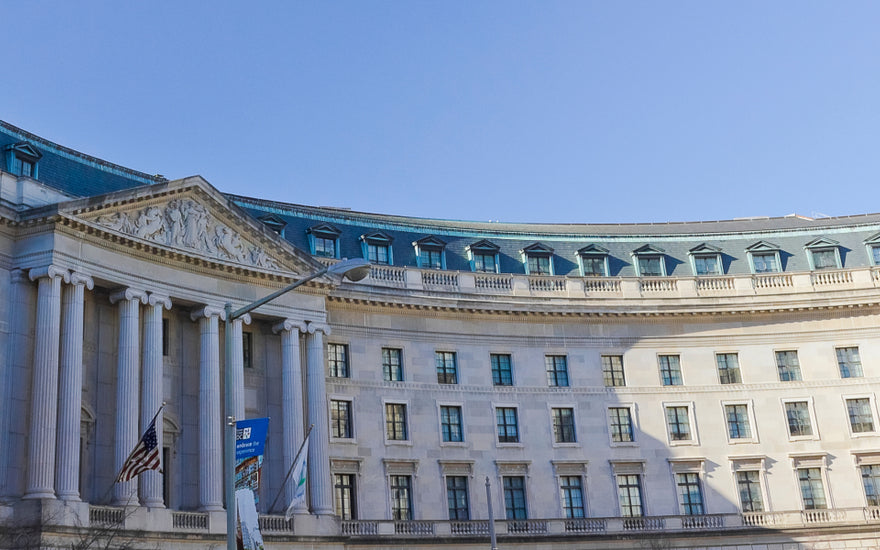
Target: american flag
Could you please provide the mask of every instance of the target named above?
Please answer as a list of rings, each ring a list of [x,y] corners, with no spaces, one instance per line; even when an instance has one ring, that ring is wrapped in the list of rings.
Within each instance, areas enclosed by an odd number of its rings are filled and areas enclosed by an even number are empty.
[[[125,482],[148,470],[158,470],[161,474],[162,470],[155,423],[158,416],[158,410],[157,413],[144,433],[138,443],[129,455],[116,478],[115,482]]]

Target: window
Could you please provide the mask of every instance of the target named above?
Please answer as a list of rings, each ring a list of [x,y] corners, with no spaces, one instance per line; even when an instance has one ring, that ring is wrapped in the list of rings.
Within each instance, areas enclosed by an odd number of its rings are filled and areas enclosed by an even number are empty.
[[[872,265],[880,265],[880,245],[872,245],[869,247]]]
[[[664,276],[664,272],[662,258],[661,256],[640,256],[638,259],[638,263],[639,275],[644,277],[651,276]]]
[[[31,145],[25,142],[20,142],[7,147],[7,155],[9,171],[13,174],[37,179],[38,162],[43,155]]]
[[[252,343],[253,339],[252,333],[248,331],[243,331],[242,334],[243,368],[248,369],[253,368],[252,353],[253,347]]]
[[[825,248],[823,249],[814,249],[810,251],[814,270],[835,269],[840,269],[838,253],[836,248]]]
[[[752,439],[752,434],[750,424],[748,404],[731,404],[724,406],[727,421],[728,435],[730,440],[739,439]]]
[[[392,519],[398,521],[405,521],[413,519],[412,501],[411,490],[412,492],[411,476],[407,475],[391,475],[389,478],[391,493],[391,503]]]
[[[330,410],[331,436],[334,438],[352,438],[352,405],[350,401],[340,400],[330,400]]]
[[[618,496],[621,510],[621,516],[626,517],[641,517],[644,515],[640,481],[640,474],[619,474],[616,476],[618,492]]]
[[[527,519],[525,484],[525,480],[524,476],[503,476],[503,486],[506,515],[507,520]]]
[[[469,506],[467,476],[447,476],[446,481],[448,512],[449,520],[469,520]]]
[[[512,378],[511,357],[509,354],[490,354],[490,360],[492,372],[493,384],[497,386],[513,386]]]
[[[162,353],[163,357],[169,356],[169,336],[170,332],[169,327],[169,320],[164,318],[162,320]]]
[[[545,357],[545,364],[547,375],[548,385],[552,387],[555,386],[569,386],[567,367],[567,359],[565,356],[549,355]]]
[[[525,267],[527,275],[554,275],[553,254],[555,250],[541,243],[533,243],[520,251]]]
[[[703,254],[693,256],[695,275],[699,276],[710,275],[721,275],[721,264],[718,255],[714,254],[708,255],[701,255]]]
[[[797,475],[804,507],[805,510],[822,509],[827,509],[823,480],[820,468],[798,468]]]
[[[540,256],[530,255],[528,258],[528,269],[530,275],[551,275],[550,262],[550,258],[546,256]]]
[[[634,433],[630,408],[626,407],[613,407],[609,408],[610,428],[612,442],[619,443],[634,442]]]
[[[586,277],[598,277],[607,275],[606,264],[606,256],[592,255],[582,255],[583,271],[583,275]]]
[[[719,376],[720,384],[734,384],[742,382],[738,360],[738,355],[735,353],[720,353],[716,355],[716,360]]]
[[[343,520],[350,520],[357,519],[356,506],[355,481],[355,476],[351,474],[334,474],[334,491],[336,515]]]
[[[585,518],[585,509],[583,493],[582,480],[581,476],[560,476],[560,488],[564,518]]]
[[[463,437],[461,411],[461,406],[441,406],[440,411],[442,442],[463,442]]]
[[[337,378],[349,378],[349,370],[347,348],[345,344],[328,343],[327,347],[327,351],[329,370],[329,376]]]
[[[401,359],[401,350],[396,348],[382,348],[382,355],[383,377],[384,381],[403,381],[403,369]]]
[[[662,385],[666,386],[677,385],[682,385],[682,380],[680,366],[680,359],[678,355],[660,355],[658,358]]]
[[[551,411],[552,415],[554,439],[556,443],[572,443],[576,442],[575,426],[574,419],[574,412],[572,408],[553,408]]]
[[[791,437],[805,437],[813,435],[811,416],[808,401],[793,401],[784,403],[787,420],[789,433]]]
[[[497,430],[499,443],[519,443],[517,412],[515,407],[497,407],[495,411],[496,415]]]
[[[446,265],[445,258],[445,250],[446,242],[434,236],[429,236],[412,243],[414,244],[418,267],[425,269],[445,269]]]
[[[457,384],[457,376],[456,357],[454,352],[435,352],[435,361],[437,373],[437,379],[439,384]]]
[[[779,381],[798,381],[802,380],[798,357],[796,351],[777,351],[775,353],[778,370]]]
[[[362,248],[363,256],[371,263],[379,265],[393,265],[393,258],[391,246],[392,241],[391,237],[382,232],[376,232],[371,234],[361,236]]]
[[[681,507],[683,515],[700,515],[704,514],[703,496],[698,473],[676,473],[676,483]]]
[[[622,386],[626,386],[625,381],[623,363],[623,357],[618,355],[603,355],[601,359],[604,385],[607,387]]]
[[[862,465],[860,469],[868,507],[869,506],[880,506],[880,465]]]
[[[375,244],[368,244],[367,246],[369,262],[380,265],[389,265],[390,261],[390,257],[388,247],[387,245]]]
[[[772,273],[781,272],[778,257],[778,252],[763,252],[761,253],[755,253],[751,255],[753,262],[755,273]]]
[[[689,417],[689,407],[685,406],[666,406],[666,418],[669,437],[670,441],[688,441],[692,440]]]
[[[871,403],[869,398],[854,398],[852,399],[846,399],[846,405],[850,426],[853,433],[865,433],[874,431],[874,422],[871,407]]]
[[[470,262],[472,271],[477,272],[494,273],[498,273],[499,269],[499,258],[498,254],[500,249],[497,245],[487,240],[482,240],[465,247]]]
[[[480,253],[476,253],[474,256],[474,272],[486,272],[495,273],[497,272],[496,263],[496,258],[494,254]]]
[[[404,441],[408,439],[406,415],[406,405],[399,403],[385,403],[386,430],[386,439],[390,441]]]
[[[836,352],[841,378],[862,377],[863,373],[858,347],[846,347],[844,348],[836,348]]]
[[[342,231],[331,225],[324,222],[312,227],[307,230],[309,244],[312,254],[320,257],[335,258],[339,258],[339,253],[338,238]]]
[[[315,236],[314,243],[316,256],[335,258],[336,256],[336,239],[320,236]]]
[[[419,253],[419,266],[423,268],[441,269],[442,265],[441,259],[442,251],[434,249],[426,249],[422,248]]]
[[[760,472],[752,470],[736,472],[736,481],[743,513],[744,512],[760,512],[764,511],[763,499],[762,495],[760,479]]]

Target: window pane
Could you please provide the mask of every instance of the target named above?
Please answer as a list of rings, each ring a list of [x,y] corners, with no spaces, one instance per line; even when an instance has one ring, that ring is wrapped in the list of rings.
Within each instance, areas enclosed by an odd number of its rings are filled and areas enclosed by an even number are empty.
[[[806,510],[827,508],[825,497],[824,486],[821,477],[821,472],[819,468],[802,468],[797,470],[799,483],[804,504]]]
[[[434,249],[426,249],[420,248],[419,257],[420,266],[423,268],[427,268],[440,269],[442,266],[442,251]]]
[[[770,253],[758,253],[752,254],[753,263],[755,269],[755,273],[765,273],[778,272],[780,271],[776,253],[772,252]]]
[[[400,475],[391,475],[390,482],[392,505],[392,520],[413,520],[412,508],[411,489],[411,480],[410,476]]]
[[[457,373],[455,353],[453,352],[435,352],[435,363],[436,365],[438,384],[457,384]]]
[[[469,520],[469,506],[467,486],[467,476],[446,476],[447,494],[448,514],[450,520]]]
[[[868,506],[880,506],[880,465],[866,465],[861,467],[862,478]]]
[[[406,404],[389,403],[385,405],[386,421],[386,438],[389,440],[407,440],[406,408]]]
[[[560,486],[564,515],[567,518],[581,518],[585,517],[585,510],[581,477],[577,476],[560,476]]]
[[[779,379],[781,381],[798,381],[802,380],[800,367],[796,351],[777,351],[775,355],[777,363]]]
[[[684,406],[666,407],[666,414],[669,437],[671,441],[686,441],[691,439],[691,433],[689,424],[688,407]]]
[[[840,371],[841,378],[858,377],[863,377],[863,372],[858,347],[848,347],[844,348],[837,348],[836,353]]]
[[[528,260],[529,274],[534,275],[550,275],[550,258],[545,256],[528,256]]]
[[[496,418],[498,438],[499,443],[512,443],[519,442],[517,415],[516,409],[511,407],[498,407],[496,410]]]
[[[487,272],[496,273],[496,263],[494,254],[474,254],[474,270],[478,272]]]
[[[626,475],[617,475],[618,494],[621,510],[622,517],[639,517],[643,516],[643,510],[640,486],[640,476],[637,474],[630,474]]]
[[[870,401],[868,398],[858,398],[856,399],[846,399],[847,410],[852,432],[859,433],[874,432],[874,424]]]
[[[524,477],[520,476],[505,476],[503,479],[503,485],[506,515],[506,519],[527,519],[526,501]]]
[[[604,384],[606,387],[621,386],[625,386],[624,370],[622,356],[614,355],[601,357]]]
[[[490,360],[492,368],[493,384],[497,386],[512,386],[511,356],[507,354],[490,354]]]
[[[314,237],[315,255],[325,257],[336,258],[336,239],[334,238],[323,237],[316,235]]]
[[[813,250],[812,254],[815,270],[827,269],[838,269],[836,250],[834,249],[823,249],[821,250]]]
[[[735,405],[726,405],[725,410],[727,419],[728,431],[730,439],[748,439],[752,437],[750,428],[748,412],[748,406],[744,404],[739,404]]]
[[[792,437],[805,436],[812,436],[812,430],[808,402],[804,401],[802,402],[789,402],[785,404],[789,432]]]
[[[639,274],[641,276],[663,276],[662,265],[662,258],[659,256],[638,256]]]
[[[401,359],[401,350],[393,348],[382,348],[383,379],[387,381],[403,381],[403,373]]]
[[[741,383],[740,369],[738,363],[738,355],[735,353],[726,353],[722,354],[716,354],[716,359],[719,375],[720,384],[728,384]]]
[[[694,262],[697,275],[717,275],[721,274],[720,265],[718,261],[718,256],[713,254],[714,255],[696,256],[694,258]]]
[[[584,255],[582,258],[584,272],[584,276],[606,276],[605,267],[605,256],[592,256]]]
[[[568,443],[576,441],[574,418],[573,409],[569,408],[552,408],[553,430],[556,443]]]
[[[549,386],[568,386],[567,360],[565,356],[546,356],[545,361],[548,383]]]
[[[355,476],[351,474],[334,474],[334,490],[336,515],[343,520],[351,520],[357,518],[355,503]]]
[[[609,409],[611,438],[613,442],[630,442],[634,441],[630,409],[625,407],[615,407]]]
[[[335,438],[352,438],[351,408],[351,401],[331,400],[331,435]]]
[[[682,380],[680,366],[680,359],[678,355],[662,355],[658,357],[660,367],[661,381],[664,386],[675,385],[682,385]]]
[[[758,471],[741,471],[736,473],[737,484],[743,512],[760,512],[764,510],[760,482],[760,475]]]
[[[441,418],[442,441],[447,442],[459,442],[463,441],[462,427],[461,422],[461,408],[457,406],[441,406],[440,410]]]
[[[702,493],[698,474],[694,473],[680,473],[676,475],[679,497],[684,515],[701,515],[704,513]]]
[[[368,255],[368,259],[371,263],[385,265],[389,265],[389,260],[388,245],[367,244]]]
[[[347,357],[347,346],[340,344],[334,344],[332,343],[327,345],[327,352],[329,371],[329,377],[345,378],[349,377],[349,373]]]

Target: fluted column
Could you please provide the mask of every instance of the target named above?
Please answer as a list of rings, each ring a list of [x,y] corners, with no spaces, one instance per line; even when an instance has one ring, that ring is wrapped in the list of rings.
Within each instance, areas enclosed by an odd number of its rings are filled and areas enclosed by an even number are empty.
[[[227,415],[232,415],[236,421],[245,419],[244,384],[243,328],[243,324],[250,324],[251,318],[249,314],[245,314],[231,321],[232,330],[231,334],[224,337],[231,337],[232,347],[232,363],[229,367],[231,368],[233,409],[231,412],[227,412]]]
[[[82,389],[84,289],[93,289],[94,284],[92,278],[81,273],[73,272],[70,278],[71,285],[65,288],[62,296],[61,341],[59,397],[57,436],[56,487],[58,497],[64,500],[80,501],[79,485]]]
[[[142,367],[143,371],[141,398],[141,416],[140,421],[142,434],[146,429],[163,402],[163,366],[162,315],[163,309],[171,309],[170,297],[151,292],[148,298],[148,307],[145,312]],[[164,507],[162,488],[162,473],[150,469],[139,476],[140,492],[142,504],[149,507]],[[157,445],[161,453],[163,442],[163,426],[162,413],[158,415],[156,422]]]
[[[119,321],[117,355],[117,371],[115,461],[116,473],[120,470],[139,439],[138,422],[140,346],[139,304],[146,303],[147,295],[143,291],[127,288],[114,293],[110,297],[110,302],[119,305]],[[114,483],[113,490],[113,504],[118,505],[136,504],[136,485],[134,481]]]
[[[324,345],[323,334],[330,334],[330,329],[326,324],[309,322],[307,326],[307,368],[308,410],[309,422],[314,426],[310,438],[308,462],[311,510],[313,514],[334,514],[332,486],[329,468],[329,426],[326,396],[326,386],[324,360]]]
[[[30,279],[38,282],[37,306],[31,404],[28,475],[24,498],[55,498],[54,486],[57,416],[58,372],[59,358],[61,281],[69,282],[69,274],[66,270],[51,265],[46,267],[33,269],[29,272]]]
[[[207,511],[223,509],[223,483],[222,462],[223,454],[220,379],[219,319],[226,319],[223,309],[211,307],[204,307],[191,313],[192,321],[198,320],[200,329],[199,404],[199,465],[200,509]]]
[[[302,374],[300,344],[300,333],[307,330],[306,322],[290,319],[273,326],[273,332],[281,334],[282,342],[282,401],[283,461],[285,468],[289,468],[293,461],[303,439]],[[285,486],[285,506],[292,501],[295,490],[295,484],[290,480]],[[308,513],[308,504],[301,501],[295,508],[295,513]]]

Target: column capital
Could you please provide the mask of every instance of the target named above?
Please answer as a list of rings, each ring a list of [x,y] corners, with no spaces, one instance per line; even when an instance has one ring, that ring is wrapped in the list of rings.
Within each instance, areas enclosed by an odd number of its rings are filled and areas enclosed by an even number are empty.
[[[246,313],[232,320],[234,321],[232,322],[239,321],[246,325],[250,325],[252,320],[251,317],[249,313]]]
[[[88,290],[92,290],[94,287],[94,282],[91,276],[85,274],[80,272],[75,271],[70,274],[70,284],[77,285],[81,285],[85,286]]]
[[[291,331],[295,329],[302,333],[307,332],[307,323],[303,320],[289,318],[272,326],[273,333],[277,333],[285,331]]]
[[[65,283],[70,281],[70,275],[67,269],[51,264],[49,265],[30,269],[29,274],[30,281],[35,281],[41,278],[47,277],[52,278],[62,277]]]
[[[224,309],[222,308],[206,305],[192,310],[190,316],[192,321],[197,321],[201,318],[219,317],[220,320],[226,320],[226,315]]]
[[[120,301],[125,300],[131,301],[136,300],[144,304],[147,304],[147,295],[145,291],[129,288],[122,288],[110,294],[110,302],[114,304]]]
[[[323,332],[324,334],[329,336],[331,334],[331,330],[330,326],[325,323],[312,321],[306,321],[307,325],[307,330],[308,334],[313,334],[316,332]]]
[[[149,292],[149,295],[147,301],[148,305],[152,306],[156,306],[158,305],[162,306],[166,309],[170,310],[172,306],[171,300],[169,296],[153,292]]]

